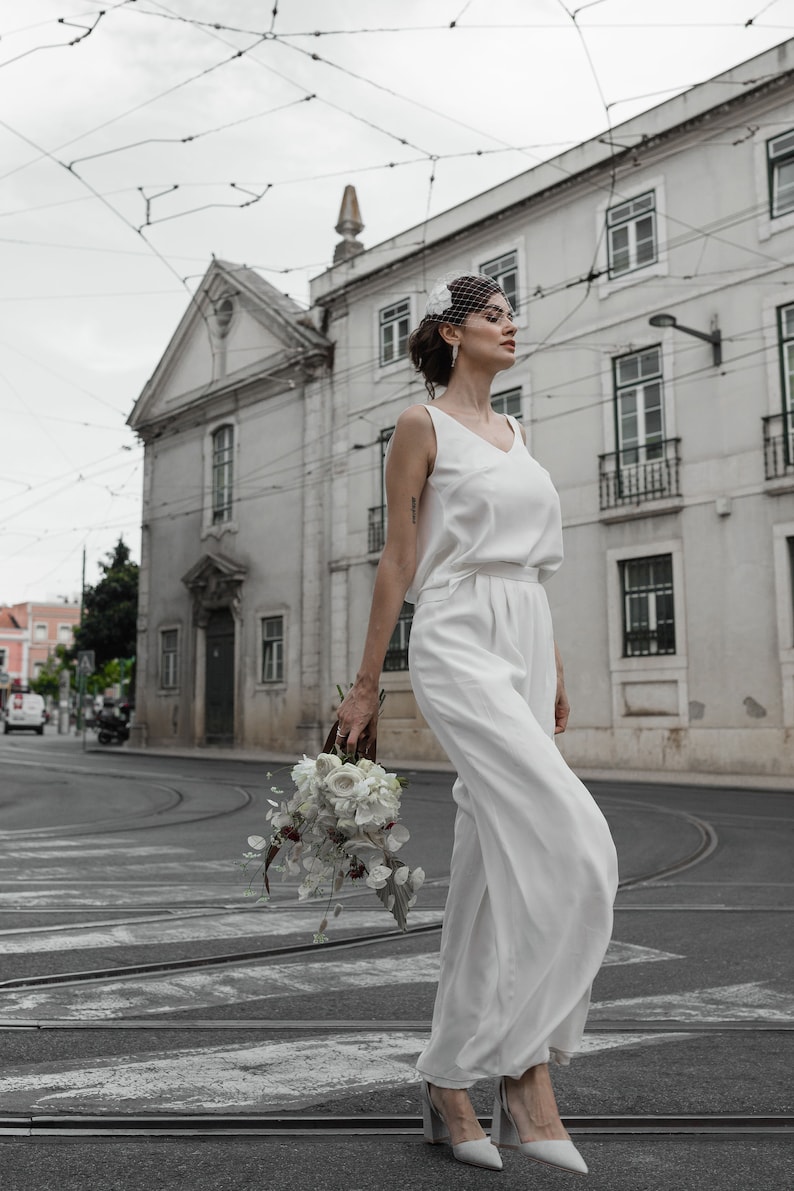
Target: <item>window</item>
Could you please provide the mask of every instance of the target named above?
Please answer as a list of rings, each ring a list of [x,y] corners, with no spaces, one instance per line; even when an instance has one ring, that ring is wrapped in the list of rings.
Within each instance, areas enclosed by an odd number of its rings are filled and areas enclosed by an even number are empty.
[[[46,642],[48,638],[48,627],[46,623],[36,623],[34,627],[34,642]]]
[[[408,651],[411,626],[414,610],[414,606],[409,603],[404,603],[390,640],[385,657],[384,666],[384,671],[403,671],[408,670]]]
[[[499,413],[508,414],[519,420],[521,419],[521,389],[517,388],[493,395],[491,403],[494,410]]]
[[[234,313],[235,308],[233,298],[229,295],[225,295],[214,305],[215,325],[216,331],[219,337],[224,337],[228,332]]]
[[[386,526],[386,490],[385,477],[386,461],[389,443],[394,432],[395,427],[391,426],[381,432],[378,440],[380,448],[380,504],[371,507],[368,511],[368,552],[373,553],[382,551],[385,542]]]
[[[73,627],[69,624],[60,624],[58,627],[58,643],[69,645],[72,641]]]
[[[655,192],[651,191],[607,210],[607,232],[609,276],[613,278],[644,267],[655,262],[657,258]]]
[[[266,683],[282,682],[284,677],[284,619],[281,615],[262,618],[262,661],[261,682]]]
[[[794,537],[789,536],[786,541],[788,556],[789,582],[791,639],[794,646]],[[2,663],[0,663],[0,668],[2,668]]]
[[[661,457],[663,452],[664,430],[661,349],[657,346],[613,360],[614,376],[616,434],[620,467],[634,465]]]
[[[215,525],[230,520],[232,512],[234,428],[228,425],[219,428],[212,436],[212,520]]]
[[[380,367],[385,366],[406,357],[408,340],[410,329],[410,302],[406,299],[380,310],[379,317]]]
[[[6,666],[7,662],[7,650],[3,648],[0,648],[0,671],[5,671]]]
[[[794,129],[767,141],[767,162],[771,218],[779,217],[794,210]]]
[[[480,272],[496,281],[502,289],[514,312],[518,310],[518,257],[516,251],[512,251],[486,262],[480,266]]]
[[[794,463],[794,436],[792,432],[792,416],[794,412],[794,305],[778,308],[778,326],[780,363],[782,382],[782,422],[784,457],[786,464]]]
[[[33,676],[34,680],[40,679],[45,663],[42,661],[35,661],[33,664]]]
[[[160,689],[175,689],[178,685],[177,677],[178,667],[178,629],[161,630],[160,637]]]
[[[676,653],[675,633],[672,554],[664,554],[648,557],[631,559],[620,562],[623,600],[623,656],[628,657],[670,654]]]

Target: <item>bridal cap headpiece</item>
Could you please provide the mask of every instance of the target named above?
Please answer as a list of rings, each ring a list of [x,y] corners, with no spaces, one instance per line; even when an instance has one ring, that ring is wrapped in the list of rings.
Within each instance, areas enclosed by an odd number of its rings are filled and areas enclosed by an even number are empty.
[[[462,325],[469,313],[485,310],[495,293],[505,297],[503,290],[494,279],[483,274],[470,273],[458,270],[445,274],[435,282],[428,296],[423,322],[447,322],[457,325]]]

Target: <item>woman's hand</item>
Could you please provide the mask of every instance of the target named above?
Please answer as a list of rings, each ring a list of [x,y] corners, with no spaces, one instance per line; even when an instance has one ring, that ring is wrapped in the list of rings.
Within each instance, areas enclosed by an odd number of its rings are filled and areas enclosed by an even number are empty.
[[[570,706],[565,688],[563,666],[561,656],[555,642],[555,657],[557,673],[557,687],[555,701],[555,722],[554,735],[565,732],[570,714]]]
[[[355,754],[359,741],[366,742],[374,740],[376,736],[379,701],[379,692],[376,684],[357,678],[340,705],[337,715],[339,725],[337,733],[337,745],[349,754]]]

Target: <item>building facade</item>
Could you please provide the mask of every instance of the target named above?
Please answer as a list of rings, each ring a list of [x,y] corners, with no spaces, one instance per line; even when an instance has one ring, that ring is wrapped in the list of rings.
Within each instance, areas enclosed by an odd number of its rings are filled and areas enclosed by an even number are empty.
[[[164,666],[162,633],[183,633],[212,580],[245,594],[238,610],[234,741],[264,747],[309,748],[336,684],[353,678],[360,653],[375,570],[385,531],[382,459],[398,412],[426,396],[407,359],[407,338],[438,275],[463,267],[495,277],[516,306],[519,350],[514,368],[497,379],[495,406],[522,418],[533,454],[551,473],[561,493],[567,562],[547,586],[574,712],[561,746],[574,766],[793,774],[794,770],[794,438],[791,424],[794,333],[794,41],[790,41],[373,249],[338,252],[333,266],[312,283],[314,348],[323,363],[303,369],[298,398],[285,411],[266,391],[267,352],[253,345],[249,412],[242,415],[242,388],[212,380],[213,353],[193,351],[193,372],[165,383],[162,364],[146,401],[160,403],[150,425],[137,406],[131,422],[148,441],[142,608],[158,600],[156,624],[144,610],[149,737],[180,739],[182,710],[170,711],[167,691],[152,685]],[[407,661],[411,608],[406,606],[387,656],[381,747],[384,755],[432,759],[441,756],[411,697]],[[258,514],[238,520],[234,535],[207,520],[206,503],[223,456],[217,431],[226,423],[251,440],[249,459],[234,463]],[[277,713],[263,677],[266,632],[278,641],[279,617],[291,629],[282,639],[285,681]],[[172,663],[194,698],[207,702],[196,676],[212,633]],[[267,472],[289,476],[291,498],[255,496]],[[256,561],[277,542],[278,565],[265,570]],[[193,741],[212,742],[194,709]],[[193,464],[187,471],[175,458],[191,442]],[[188,516],[179,501],[204,504]],[[149,706],[159,700],[158,731]]]
[[[306,734],[319,734],[321,595],[327,510],[323,505],[325,434],[319,432],[331,406],[325,398],[331,345],[296,305],[247,268],[215,260],[128,420],[145,444],[143,512],[134,743],[293,749]]]
[[[73,644],[74,632],[80,621],[80,609],[79,604],[57,601],[49,602],[24,602],[0,608],[0,673],[8,675],[7,686],[27,684],[38,677],[43,666],[59,644],[69,647]]]

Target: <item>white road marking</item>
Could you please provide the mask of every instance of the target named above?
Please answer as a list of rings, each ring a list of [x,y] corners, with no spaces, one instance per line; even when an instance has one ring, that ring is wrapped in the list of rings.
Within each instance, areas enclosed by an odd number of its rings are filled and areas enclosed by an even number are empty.
[[[309,942],[322,917],[324,908],[322,904],[312,911],[242,911],[197,918],[198,910],[185,921],[171,917],[132,925],[114,924],[98,929],[82,929],[78,926],[63,927],[56,931],[39,933],[34,936],[18,935],[9,939],[0,931],[0,949],[7,954],[57,950],[61,951],[124,945],[163,944],[229,938],[260,939],[263,943],[269,939],[293,934]],[[357,910],[344,913],[332,923],[335,934],[341,929],[365,933],[388,932],[394,921],[381,908],[368,911]],[[416,926],[442,922],[442,911],[414,911],[410,915],[411,924]]]
[[[591,1019],[656,1020],[692,1021],[705,1023],[715,1021],[757,1019],[774,1022],[794,1022],[794,995],[779,993],[759,983],[747,983],[645,997],[600,1001],[593,1005]]]
[[[0,1018],[7,1020],[23,1018],[117,1018],[134,1017],[271,999],[388,986],[437,983],[439,956],[435,952],[416,955],[345,959],[298,960],[290,962],[254,962],[141,977],[118,978],[44,988],[0,990]],[[624,964],[632,946],[625,943],[606,963]]]
[[[226,903],[242,894],[240,881],[232,876],[226,882],[198,880],[193,884],[149,884],[137,881],[106,881],[71,883],[59,883],[56,895],[51,885],[41,882],[46,887],[38,889],[23,886],[20,880],[0,883],[9,886],[7,890],[0,889],[0,905],[13,906],[23,904],[28,908],[42,908],[86,907],[90,908],[131,907],[142,910],[149,906],[164,907],[177,906],[181,903]]]
[[[85,1111],[89,1112],[144,1111],[275,1111],[376,1090],[418,1084],[414,1063],[427,1040],[424,1034],[409,1032],[370,1033],[356,1036],[345,1034],[281,1041],[140,1053],[121,1060],[116,1056],[90,1062],[84,1060],[6,1067],[0,1080],[0,1095],[5,1112]],[[611,1049],[652,1044],[664,1044],[688,1035],[595,1034],[586,1036],[581,1053],[588,1055]]]

